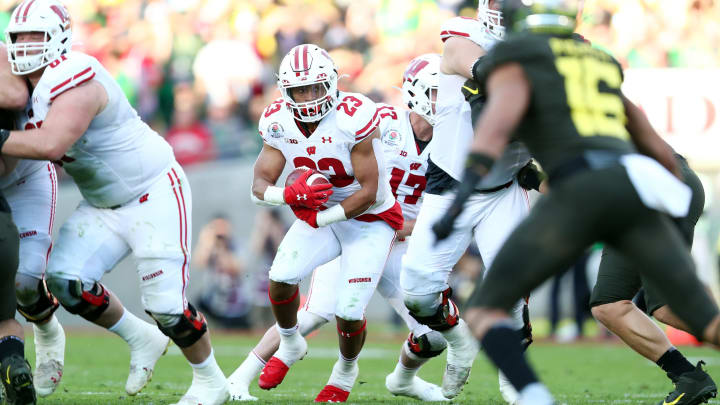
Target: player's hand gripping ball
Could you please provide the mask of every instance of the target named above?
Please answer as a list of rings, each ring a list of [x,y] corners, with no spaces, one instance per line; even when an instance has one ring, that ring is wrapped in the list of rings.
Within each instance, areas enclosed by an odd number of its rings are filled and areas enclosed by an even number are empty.
[[[332,185],[324,175],[316,170],[305,167],[300,167],[292,171],[287,177],[285,182],[284,197],[285,202],[292,207],[301,207],[317,209],[322,205],[327,202],[332,193]]]

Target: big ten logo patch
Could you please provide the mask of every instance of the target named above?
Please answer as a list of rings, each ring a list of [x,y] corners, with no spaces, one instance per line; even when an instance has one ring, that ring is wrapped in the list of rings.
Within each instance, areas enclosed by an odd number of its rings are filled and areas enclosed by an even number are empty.
[[[294,144],[298,144],[298,140],[296,139],[285,138],[285,142],[287,143]]]

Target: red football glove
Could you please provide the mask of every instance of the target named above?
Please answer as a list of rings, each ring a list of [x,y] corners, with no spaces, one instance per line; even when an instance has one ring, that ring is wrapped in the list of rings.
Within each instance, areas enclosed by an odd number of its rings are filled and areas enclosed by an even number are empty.
[[[292,207],[296,206],[316,209],[327,202],[332,193],[332,184],[307,185],[307,179],[314,172],[311,170],[307,170],[291,185],[284,188],[284,201]]]
[[[310,208],[300,207],[294,206],[296,207],[290,206],[293,212],[297,218],[307,223],[314,228],[318,228],[317,221],[317,217],[318,211]]]

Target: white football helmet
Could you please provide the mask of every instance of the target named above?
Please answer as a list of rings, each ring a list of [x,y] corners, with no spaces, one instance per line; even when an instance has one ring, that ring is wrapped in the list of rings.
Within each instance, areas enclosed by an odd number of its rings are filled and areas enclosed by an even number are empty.
[[[337,105],[338,93],[337,85],[338,73],[334,62],[325,50],[313,44],[301,44],[291,49],[283,59],[280,65],[277,85],[280,90],[286,106],[297,120],[304,122],[315,122],[320,120],[330,112]],[[290,95],[287,89],[321,83],[325,90],[324,94],[313,100],[305,102],[296,102]]]
[[[505,29],[502,19],[502,12],[491,8],[489,4],[491,0],[479,0],[477,19],[487,28],[491,36],[498,40],[504,40]]]
[[[65,53],[70,51],[72,39],[70,16],[64,5],[57,0],[25,0],[14,10],[10,18],[9,24],[5,32],[8,59],[11,65],[12,72],[17,75],[24,75],[35,71],[51,63]],[[42,42],[30,42],[16,43],[17,33],[36,32],[44,33],[44,38]]]
[[[428,53],[417,57],[410,62],[403,75],[403,81],[401,89],[402,93],[403,101],[409,108],[422,117],[431,125],[435,125],[435,113],[434,109],[435,101],[433,100],[432,93],[437,91],[439,84],[439,72],[441,55],[432,53]]]

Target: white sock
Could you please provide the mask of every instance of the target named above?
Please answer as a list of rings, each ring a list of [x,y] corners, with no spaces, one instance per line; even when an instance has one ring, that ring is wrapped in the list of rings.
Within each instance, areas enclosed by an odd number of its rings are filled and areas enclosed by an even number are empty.
[[[37,339],[44,341],[53,340],[58,334],[63,333],[62,328],[54,314],[51,316],[49,321],[43,324],[33,323],[34,334]]]
[[[214,350],[211,350],[211,352],[205,360],[197,364],[189,363],[193,369],[194,376],[206,378],[214,378],[219,372],[223,377],[221,378],[225,378],[214,357]]]
[[[353,357],[355,358],[348,359],[344,357],[342,353],[339,353],[339,358],[338,363],[340,366],[340,371],[344,372],[345,373],[351,372],[356,366],[358,358],[358,356]]]
[[[237,381],[241,383],[245,386],[249,386],[252,381],[258,376],[266,363],[256,355],[254,351],[251,351],[243,362],[233,374]]]
[[[474,350],[476,355],[479,350],[475,339],[464,320],[460,319],[457,325],[445,331],[441,332],[447,341],[448,343],[448,353],[447,355],[448,363],[456,364],[462,367],[471,367],[475,356],[466,356],[470,351]]]
[[[409,368],[402,364],[399,360],[393,373],[397,376],[400,381],[410,383],[416,375],[420,368]]]
[[[142,345],[146,341],[144,338],[148,328],[153,326],[137,317],[126,309],[125,308],[122,317],[114,324],[108,330],[116,334],[128,343],[132,350]]]
[[[294,326],[290,328],[283,328],[276,324],[276,327],[280,335],[281,339],[283,339],[283,337],[291,337],[296,334],[298,330],[298,326],[297,324]]]

